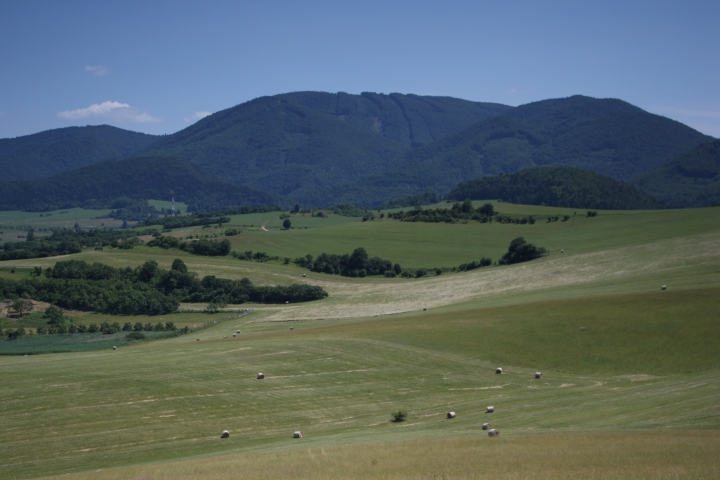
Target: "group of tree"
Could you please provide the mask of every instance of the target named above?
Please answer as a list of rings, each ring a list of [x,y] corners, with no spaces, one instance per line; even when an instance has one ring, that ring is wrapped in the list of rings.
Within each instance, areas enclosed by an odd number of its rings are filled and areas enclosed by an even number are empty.
[[[176,331],[177,327],[170,321],[164,323],[160,322],[153,323],[149,322],[144,323],[140,322],[125,322],[122,326],[117,322],[103,322],[99,325],[94,323],[87,325],[81,323],[77,323],[65,316],[62,309],[52,305],[45,310],[44,318],[47,318],[47,326],[43,325],[37,327],[36,334],[61,334],[92,333],[113,334],[121,332],[134,332],[139,333],[144,331],[149,332]]]
[[[226,216],[210,216],[203,214],[199,215],[195,214],[196,215],[172,216],[168,216],[148,219],[145,223],[146,226],[157,225],[161,226],[166,230],[196,226],[212,225],[213,224],[221,225],[230,222],[230,218]]]
[[[497,199],[510,203],[576,208],[619,209],[646,209],[663,208],[664,204],[634,187],[591,171],[568,167],[539,167],[522,170],[511,174],[484,177],[461,183],[446,195],[449,200],[458,200],[469,198],[474,200]]]
[[[418,207],[426,205],[430,205],[438,203],[442,201],[442,197],[433,192],[424,192],[424,193],[408,197],[404,199],[394,200],[387,202],[380,207],[382,209],[389,209],[403,207]]]
[[[420,207],[407,211],[392,212],[388,213],[388,218],[392,218],[406,222],[454,223],[471,220],[483,223],[491,223],[494,221],[500,223],[529,224],[534,224],[535,220],[533,216],[513,216],[500,214],[494,210],[493,204],[487,203],[475,209],[470,199],[467,199],[461,203],[456,202],[451,208],[446,208],[424,209]]]
[[[227,256],[230,252],[231,246],[230,241],[226,239],[219,241],[205,239],[201,239],[192,241],[182,241],[174,237],[160,235],[145,244],[150,247],[159,247],[165,249],[179,249],[194,255],[207,256]]]
[[[97,247],[126,245],[132,245],[132,240],[139,235],[158,234],[156,229],[133,230],[111,229],[100,229],[83,230],[77,229],[69,230],[54,230],[50,236],[36,236],[33,231],[29,231],[24,242],[5,242],[0,249],[0,261],[21,259],[40,258],[80,253],[83,248],[95,246]]]
[[[116,268],[100,263],[89,264],[83,261],[73,260],[62,261],[45,270],[44,277],[33,277],[18,281],[0,279],[0,298],[25,298],[43,301],[68,309],[127,315],[146,314],[150,315],[165,314],[175,311],[181,302],[205,302],[214,301],[230,303],[243,303],[248,302],[269,303],[301,302],[322,299],[328,295],[321,287],[306,285],[272,286],[255,286],[248,279],[236,280],[218,279],[210,275],[199,280],[197,273],[189,272],[183,261],[176,258],[170,270],[161,269],[155,261],[150,260],[135,268]]]
[[[529,261],[540,257],[547,254],[545,247],[537,247],[533,244],[527,243],[523,237],[518,237],[511,241],[508,250],[498,262],[499,265],[509,265]]]
[[[391,261],[375,257],[370,257],[364,248],[359,247],[350,254],[341,255],[322,253],[318,257],[313,259],[312,255],[295,258],[294,263],[315,272],[340,275],[350,277],[360,277],[380,275],[390,276],[394,276],[401,273],[402,269],[398,263],[394,265]]]

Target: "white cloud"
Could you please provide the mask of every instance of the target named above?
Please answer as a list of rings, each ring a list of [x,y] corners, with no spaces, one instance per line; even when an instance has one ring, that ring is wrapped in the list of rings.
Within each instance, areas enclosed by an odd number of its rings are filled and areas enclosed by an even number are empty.
[[[97,76],[102,76],[106,75],[110,73],[109,69],[104,66],[100,65],[94,66],[89,66],[89,65],[84,68],[84,70],[92,73]]]
[[[112,120],[142,123],[161,122],[161,118],[154,117],[135,108],[127,104],[114,101],[107,101],[100,104],[94,104],[87,107],[74,110],[69,110],[58,112],[58,117],[70,120],[75,120],[93,118],[107,118]]]
[[[206,111],[195,111],[190,117],[186,117],[184,118],[185,122],[189,123],[190,122],[194,122],[199,120],[212,114],[212,112]]]

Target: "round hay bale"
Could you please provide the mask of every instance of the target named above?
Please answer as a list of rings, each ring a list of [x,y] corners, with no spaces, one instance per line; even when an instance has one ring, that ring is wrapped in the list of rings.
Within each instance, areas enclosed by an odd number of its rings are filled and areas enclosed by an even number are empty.
[[[257,379],[264,379],[265,377],[263,373],[258,373],[257,375]]]
[[[112,346],[113,350],[117,350],[117,346],[113,346],[113,348]]]
[[[502,372],[502,368],[498,367],[495,371],[496,374],[502,374],[503,370]]]
[[[666,290],[666,285],[662,285],[661,290]]]
[[[293,435],[293,438],[302,438],[302,433],[299,431],[295,431]]]
[[[482,426],[482,430],[486,430],[490,429],[490,424],[488,423],[484,423]]]
[[[542,373],[540,372],[536,372],[535,374],[535,378],[538,379],[542,377]]]
[[[303,272],[302,277],[306,277],[306,274],[304,273]]]
[[[236,334],[231,335],[235,338],[236,336],[237,338],[237,334]]]
[[[221,438],[229,438],[229,431],[225,430],[222,433]]]
[[[289,304],[289,301],[286,301],[286,304]]]
[[[452,419],[456,417],[456,413],[454,412],[448,412],[447,414],[447,418],[450,419]]]
[[[494,407],[492,406],[488,406],[486,412],[487,413],[493,413],[494,411]]]
[[[488,436],[491,437],[497,437],[500,435],[500,431],[496,429],[490,429],[488,432]]]
[[[423,311],[427,311],[427,307],[423,307]]]
[[[294,327],[290,327],[290,330],[294,330]]]
[[[564,253],[564,249],[561,249],[561,253]]]
[[[242,332],[239,330],[238,329],[236,333],[239,334]]]

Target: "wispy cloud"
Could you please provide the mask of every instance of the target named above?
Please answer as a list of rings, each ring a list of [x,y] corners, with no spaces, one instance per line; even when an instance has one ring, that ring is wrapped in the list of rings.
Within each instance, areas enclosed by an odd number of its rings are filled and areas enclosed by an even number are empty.
[[[104,66],[100,65],[95,66],[91,66],[87,65],[89,66],[85,66],[84,70],[92,73],[97,76],[103,76],[109,74],[110,72],[108,68]]]
[[[212,114],[212,112],[206,111],[195,111],[190,117],[186,117],[184,118],[185,122],[189,123],[190,122],[194,122],[199,120]]]
[[[114,101],[107,101],[102,103],[90,105],[89,107],[58,112],[58,117],[70,120],[74,120],[94,118],[105,118],[118,121],[125,121],[143,123],[162,122],[161,118],[154,117],[127,104]]]
[[[669,107],[663,108],[667,112],[682,115],[695,117],[712,118],[720,118],[720,112],[703,110],[681,109]]]

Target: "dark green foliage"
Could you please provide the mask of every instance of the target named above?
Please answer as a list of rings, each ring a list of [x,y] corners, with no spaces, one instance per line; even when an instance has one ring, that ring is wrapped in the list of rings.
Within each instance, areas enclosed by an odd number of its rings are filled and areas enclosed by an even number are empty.
[[[378,199],[402,198],[428,191],[441,194],[453,188],[460,182],[489,175],[505,174],[536,166],[569,166],[593,171],[623,181],[652,168],[695,146],[712,139],[680,123],[649,113],[620,100],[576,96],[567,98],[541,101],[517,107],[502,115],[493,117],[393,159],[384,170],[352,183],[334,186],[332,190],[324,194],[332,195],[336,202],[352,202],[358,205],[378,205]]]
[[[106,125],[99,126],[71,127],[45,131],[35,134],[9,139],[0,139],[0,169],[3,173],[3,181],[38,179],[99,162],[128,157],[139,150],[148,146],[160,137],[124,130]]]
[[[367,209],[354,206],[350,204],[339,204],[332,208],[332,212],[339,215],[350,217],[362,217],[368,214],[368,210]]]
[[[99,163],[35,181],[0,182],[0,209],[9,210],[44,211],[73,207],[96,208],[110,208],[117,199],[126,197],[133,199],[160,199],[168,197],[168,191],[171,187],[176,193],[176,200],[186,202],[190,211],[219,210],[233,208],[239,205],[278,205],[282,201],[277,195],[260,192],[248,187],[231,185],[210,179],[185,160],[169,157],[136,157],[116,161]]]
[[[363,277],[369,275],[383,275],[387,272],[393,271],[393,265],[390,261],[375,257],[370,258],[364,248],[361,247],[354,250],[352,254],[348,255],[341,255],[322,253],[313,261],[307,262],[307,257],[301,257],[301,261],[296,263],[309,269],[315,272],[331,274],[336,274],[351,277]]]
[[[446,208],[426,209],[418,208],[406,212],[402,211],[388,214],[388,218],[393,218],[401,221],[410,222],[453,223],[460,221],[474,220],[483,223],[491,222],[494,220],[503,223],[529,223],[529,217],[523,222],[521,218],[505,216],[494,217],[495,213],[494,210],[483,207],[477,210],[473,208],[472,203],[468,200],[462,204],[458,203],[454,204],[451,208]],[[481,210],[487,213],[481,213]]]
[[[143,340],[147,337],[144,334],[138,331],[136,331],[126,335],[125,338],[128,340]]]
[[[664,204],[631,186],[593,172],[569,167],[540,167],[522,170],[511,174],[485,177],[461,183],[447,195],[447,199],[456,200],[470,198],[474,200],[491,199],[499,199],[511,203],[577,208],[622,209],[644,209],[663,208]]]
[[[145,222],[145,225],[159,225],[166,229],[182,228],[186,227],[207,225],[228,223],[231,219],[226,216],[210,216],[206,214],[196,214],[194,215],[156,218],[150,219]]]
[[[239,252],[233,252],[232,257],[240,260],[261,262],[265,262],[269,260],[276,260],[280,258],[276,256],[270,256],[265,252],[260,252],[246,251],[241,253]],[[290,262],[290,259],[287,259],[286,264]]]
[[[159,247],[165,249],[177,248],[195,255],[208,256],[227,256],[230,252],[230,243],[227,239],[220,241],[215,241],[204,239],[186,242],[182,242],[176,238],[165,236],[160,236],[146,243],[148,247]]]
[[[406,411],[401,409],[391,413],[392,421],[395,422],[401,422],[405,421],[408,415]]]
[[[587,211],[587,217],[593,217],[597,216],[597,211]]]
[[[649,171],[632,178],[630,183],[670,205],[677,208],[710,206],[720,204],[720,140],[716,140],[701,145]]]
[[[64,315],[63,311],[59,308],[53,305],[51,305],[46,309],[44,313],[44,317],[48,319],[47,323],[51,325],[59,324],[63,324],[65,319],[64,320]]]
[[[492,259],[483,257],[480,261],[475,261],[465,264],[461,264],[457,269],[460,271],[468,271],[473,270],[479,268],[490,266],[492,263]]]
[[[89,264],[83,261],[69,260],[56,263],[54,267],[45,269],[45,279],[33,277],[18,282],[0,279],[0,297],[31,298],[52,303],[68,309],[86,310],[125,315],[142,314],[152,315],[169,313],[176,310],[180,302],[220,302],[243,303],[250,301],[260,303],[302,302],[325,298],[327,294],[322,288],[305,285],[295,285],[271,287],[253,285],[248,279],[236,280],[217,279],[213,276],[199,280],[194,272],[187,272],[180,263],[174,262],[174,268],[168,271],[161,268],[152,259],[135,268],[116,268],[98,263]],[[114,332],[123,329],[118,323],[99,326],[90,325],[88,331]],[[175,328],[169,324],[157,326],[150,323],[143,325],[138,322],[132,328],[136,331]]]
[[[497,263],[501,265],[509,265],[529,261],[540,257],[546,254],[545,248],[539,246],[539,248],[532,244],[527,243],[523,237],[519,237],[511,241],[508,251]]]
[[[291,223],[290,219],[285,219],[283,222],[283,228],[287,230],[291,228]]]
[[[442,199],[440,196],[432,192],[426,192],[422,194],[413,196],[400,200],[394,200],[384,204],[379,208],[386,209],[415,206],[415,207],[439,203]]]

